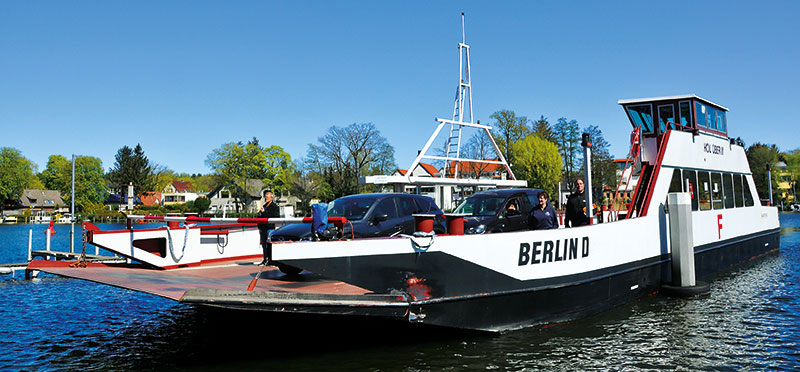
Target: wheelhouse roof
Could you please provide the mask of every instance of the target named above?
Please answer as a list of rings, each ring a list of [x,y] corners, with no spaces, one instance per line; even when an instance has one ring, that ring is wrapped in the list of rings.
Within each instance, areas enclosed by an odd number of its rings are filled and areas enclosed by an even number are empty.
[[[661,101],[674,100],[693,99],[698,100],[705,103],[725,111],[729,111],[729,109],[725,107],[693,94],[689,94],[685,95],[681,95],[669,96],[646,98],[634,99],[622,99],[617,102],[621,105],[626,105],[640,103],[647,103]]]

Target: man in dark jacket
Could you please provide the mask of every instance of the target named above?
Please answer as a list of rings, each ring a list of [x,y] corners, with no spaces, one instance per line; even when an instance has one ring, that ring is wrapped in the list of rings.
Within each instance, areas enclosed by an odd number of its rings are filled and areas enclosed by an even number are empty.
[[[576,181],[576,191],[569,196],[566,205],[566,214],[565,227],[574,227],[586,225],[589,222],[584,210],[585,206],[585,197],[584,182],[581,178]]]
[[[537,230],[544,229],[557,229],[559,226],[555,209],[552,206],[549,201],[549,194],[545,191],[540,191],[537,195],[539,203],[532,211],[532,228]]]
[[[270,232],[275,229],[275,225],[271,223],[259,223],[258,227],[260,235],[260,243],[262,247],[264,258],[260,264],[263,265],[271,264],[272,245],[269,239]],[[276,218],[280,216],[279,208],[274,201],[274,194],[267,190],[264,193],[264,203],[258,212],[257,217],[262,218]]]

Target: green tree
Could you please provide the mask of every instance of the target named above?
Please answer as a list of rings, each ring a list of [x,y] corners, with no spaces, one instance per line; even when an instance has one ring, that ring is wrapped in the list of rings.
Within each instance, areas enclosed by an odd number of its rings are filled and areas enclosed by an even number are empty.
[[[539,188],[543,189],[552,195],[557,195],[557,186],[562,173],[562,160],[556,145],[535,135],[530,135],[514,143],[513,153],[515,154],[514,162],[517,168],[515,171],[519,179],[527,179],[530,187]]]
[[[320,174],[329,187],[334,197],[338,197],[358,193],[362,188],[366,190],[374,189],[373,185],[359,186],[358,181],[360,177],[378,174],[387,174],[396,168],[394,157],[394,149],[382,135],[373,123],[355,123],[345,127],[331,126],[327,133],[318,139],[317,144],[310,144],[307,153],[307,165],[315,172]]]
[[[87,156],[77,156],[75,160],[75,201],[76,209],[82,211],[92,203],[101,204],[106,198],[108,194],[101,159]],[[63,156],[59,155],[51,155],[48,161],[47,168],[40,174],[40,178],[47,189],[58,190],[66,204],[70,205],[72,201],[72,163]]]
[[[534,121],[532,125],[532,133],[536,135],[545,140],[555,143],[557,142],[553,129],[549,122],[547,118],[541,115],[539,120]]]
[[[556,140],[556,144],[563,159],[563,179],[566,184],[570,184],[576,180],[579,176],[577,170],[579,169],[581,134],[579,130],[579,126],[576,120],[567,121],[564,117],[558,119],[553,129]]]
[[[34,176],[35,177],[32,177],[30,181],[26,187],[26,189],[35,190],[42,190],[46,189],[44,185],[39,178]]]
[[[108,176],[109,181],[112,188],[121,193],[126,194],[129,183],[133,184],[135,193],[139,194],[147,192],[154,192],[157,182],[156,165],[152,164],[145,155],[141,145],[137,144],[133,149],[127,146],[120,148],[115,156],[115,161],[114,168],[110,169]]]
[[[514,156],[513,151],[513,144],[529,135],[531,131],[527,125],[528,121],[527,117],[523,116],[517,116],[515,112],[511,110],[504,109],[493,113],[490,117],[495,120],[491,131],[500,151],[511,166],[516,175],[516,168],[512,160]]]
[[[211,203],[211,202],[208,198],[202,197],[198,198],[190,203],[192,203],[190,209],[199,214],[201,214],[205,212],[209,207]]]
[[[2,147],[0,150],[0,212],[2,209],[6,200],[19,198],[25,188],[31,181],[34,177],[35,165],[29,160],[21,155],[21,151],[8,147]]]
[[[247,179],[260,179],[266,187],[271,188],[273,192],[280,193],[283,189],[288,175],[291,171],[292,163],[290,155],[278,146],[262,147],[254,136],[247,144],[240,142],[223,144],[220,148],[213,150],[206,160],[207,166],[215,171],[217,177],[224,185],[230,185],[233,196],[240,201],[244,200],[248,193],[257,190],[247,190]]]
[[[61,155],[50,155],[46,167],[38,176],[46,189],[53,190],[60,190],[65,187],[62,173],[67,169],[71,169],[71,162]]]
[[[788,174],[788,180],[791,186],[791,193],[793,197],[794,203],[797,203],[796,194],[796,184],[800,175],[800,149],[796,149],[784,154],[783,155],[785,162],[787,165],[786,171]]]
[[[601,130],[597,126],[593,126],[584,127],[584,132],[590,135],[592,145],[591,162],[593,195],[598,197],[602,194],[603,186],[609,186],[616,187],[616,167],[613,161],[613,157],[610,152],[610,146],[604,138]],[[583,165],[580,170],[583,172]]]
[[[778,176],[774,166],[778,162],[780,153],[776,145],[772,144],[768,145],[767,144],[755,143],[746,149],[746,153],[750,167],[756,186],[757,191],[761,199],[769,199],[769,185],[767,181],[767,167],[772,167],[772,187],[773,193],[777,193]]]

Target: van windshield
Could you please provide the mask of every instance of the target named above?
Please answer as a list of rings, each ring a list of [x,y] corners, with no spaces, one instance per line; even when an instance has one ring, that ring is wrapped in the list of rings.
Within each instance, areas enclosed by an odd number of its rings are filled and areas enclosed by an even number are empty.
[[[365,215],[376,198],[373,196],[350,196],[337,199],[332,202],[328,205],[328,217],[345,217],[349,220],[361,220]]]
[[[470,197],[456,209],[454,213],[476,216],[495,216],[505,200],[503,197],[491,196],[473,196]]]

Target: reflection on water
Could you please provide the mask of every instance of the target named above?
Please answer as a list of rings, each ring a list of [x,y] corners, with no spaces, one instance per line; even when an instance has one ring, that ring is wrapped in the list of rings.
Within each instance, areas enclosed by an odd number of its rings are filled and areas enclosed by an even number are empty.
[[[0,281],[0,351],[0,370],[248,370],[315,371],[332,369],[386,371],[500,370],[800,370],[800,237],[800,215],[781,215],[781,253],[756,261],[749,266],[717,276],[712,282],[711,296],[693,300],[656,296],[648,297],[595,317],[545,329],[526,329],[495,335],[418,327],[392,322],[341,322],[339,318],[283,317],[264,313],[222,311],[185,305],[149,295],[72,279],[51,278],[28,281]]]

